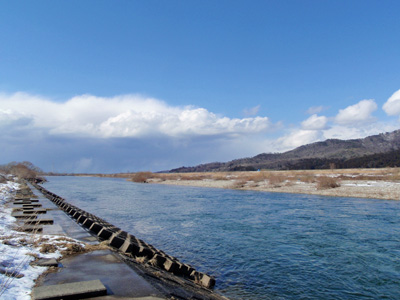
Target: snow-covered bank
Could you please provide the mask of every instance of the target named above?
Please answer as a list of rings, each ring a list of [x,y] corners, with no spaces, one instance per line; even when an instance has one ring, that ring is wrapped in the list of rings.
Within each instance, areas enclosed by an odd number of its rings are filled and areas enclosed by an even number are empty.
[[[59,259],[62,255],[62,251],[67,250],[67,245],[76,244],[84,248],[84,245],[74,240],[65,237],[44,235],[17,231],[18,225],[15,218],[11,216],[12,209],[7,207],[6,204],[13,200],[13,196],[19,187],[17,183],[9,181],[0,185],[0,282],[0,298],[5,299],[31,299],[30,295],[36,279],[48,269],[45,267],[34,266],[30,264],[37,258],[52,258]]]

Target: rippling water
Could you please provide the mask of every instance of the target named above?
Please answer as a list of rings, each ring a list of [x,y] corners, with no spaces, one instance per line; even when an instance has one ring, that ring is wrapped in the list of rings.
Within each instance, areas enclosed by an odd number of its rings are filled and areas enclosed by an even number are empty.
[[[131,183],[120,179],[80,177],[49,177],[45,187],[51,191],[67,199],[67,201],[104,219],[204,272],[214,275],[217,280],[216,290],[232,299],[400,299],[400,201],[324,197],[320,196],[243,191]]]

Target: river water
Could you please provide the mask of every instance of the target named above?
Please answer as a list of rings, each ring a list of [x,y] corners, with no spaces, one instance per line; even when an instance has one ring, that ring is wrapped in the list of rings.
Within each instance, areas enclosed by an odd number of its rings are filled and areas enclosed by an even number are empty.
[[[82,177],[48,177],[49,182],[43,184],[47,189],[65,198],[68,202],[102,218],[186,263],[191,264],[199,270],[216,277],[217,282],[215,290],[232,299],[400,299],[400,201],[348,198],[341,198],[306,195],[258,192],[132,183],[122,179]]]

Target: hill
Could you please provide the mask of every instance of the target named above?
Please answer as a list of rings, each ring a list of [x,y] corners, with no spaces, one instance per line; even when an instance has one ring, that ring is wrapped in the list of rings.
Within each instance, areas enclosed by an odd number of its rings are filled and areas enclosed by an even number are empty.
[[[292,150],[282,153],[263,153],[253,157],[233,160],[229,162],[216,162],[204,164],[192,167],[183,167],[171,170],[168,172],[205,172],[228,171],[252,171],[260,169],[286,170],[295,169],[327,169],[334,166],[337,168],[354,168],[389,167],[400,166],[400,130],[371,136],[361,139],[342,140],[336,139],[331,139],[302,146]]]

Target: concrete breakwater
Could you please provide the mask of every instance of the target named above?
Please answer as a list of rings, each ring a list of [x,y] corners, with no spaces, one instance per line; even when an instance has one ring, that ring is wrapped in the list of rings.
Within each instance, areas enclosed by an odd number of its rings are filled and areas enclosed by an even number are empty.
[[[61,197],[49,191],[35,182],[31,182],[42,194],[56,205],[84,228],[94,235],[101,241],[106,241],[109,245],[122,254],[131,258],[135,258],[139,261],[150,264],[155,267],[191,281],[205,288],[212,289],[216,283],[213,277],[201,272],[196,271],[192,266],[181,262],[176,258],[166,254],[161,250],[157,249],[151,245],[102,219],[67,202]]]

